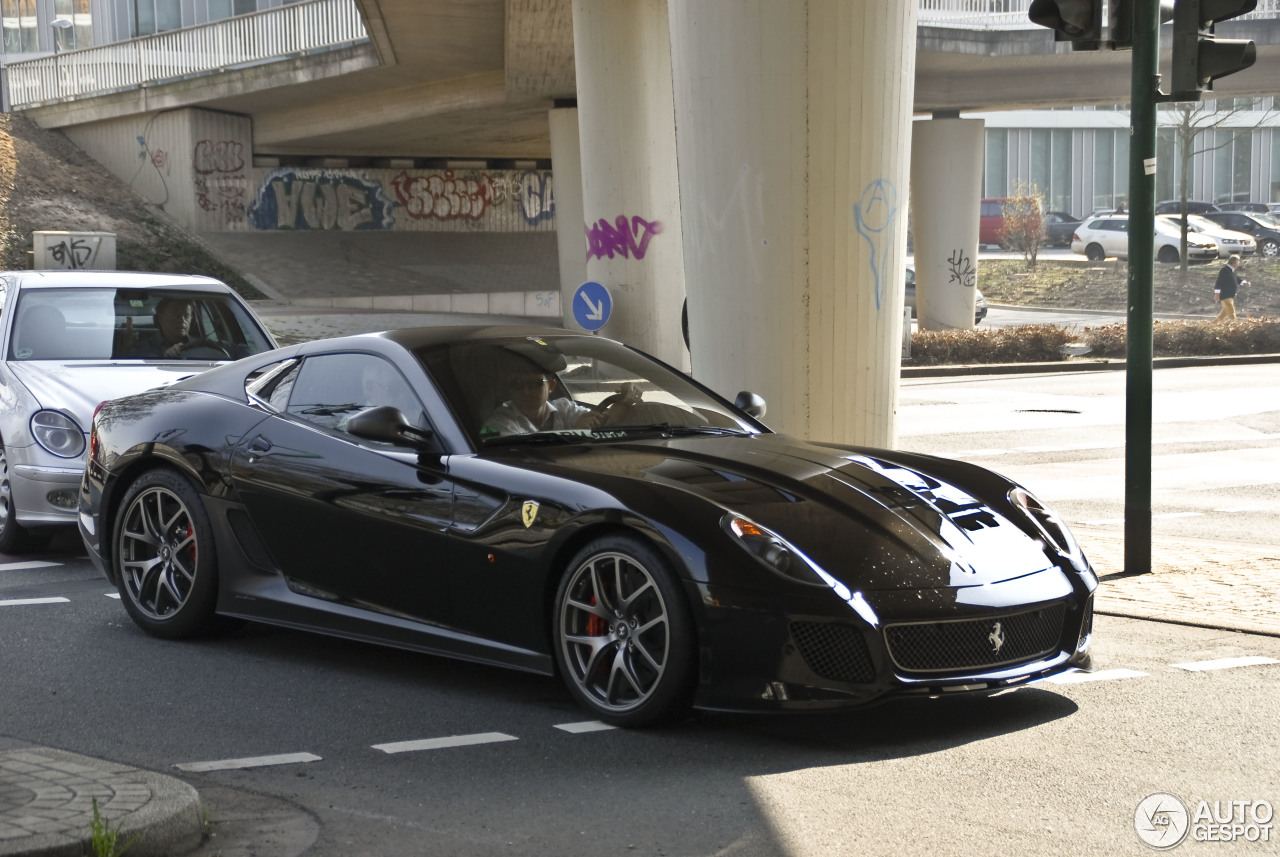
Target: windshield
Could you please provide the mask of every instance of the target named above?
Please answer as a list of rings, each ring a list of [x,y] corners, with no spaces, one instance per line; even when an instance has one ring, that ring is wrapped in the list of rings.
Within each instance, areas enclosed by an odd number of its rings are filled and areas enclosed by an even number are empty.
[[[599,441],[642,436],[668,436],[698,434],[754,434],[762,430],[751,419],[685,375],[616,342],[593,336],[517,337],[428,347],[417,354],[475,444],[483,446],[528,443]]]
[[[239,301],[229,294],[168,289],[61,288],[23,290],[13,311],[16,319],[10,339],[9,360],[120,360],[124,359],[233,360],[274,348],[268,335]]]
[[[1274,230],[1280,230],[1280,220],[1277,216],[1268,214],[1257,213],[1252,215],[1255,219],[1265,227]]]

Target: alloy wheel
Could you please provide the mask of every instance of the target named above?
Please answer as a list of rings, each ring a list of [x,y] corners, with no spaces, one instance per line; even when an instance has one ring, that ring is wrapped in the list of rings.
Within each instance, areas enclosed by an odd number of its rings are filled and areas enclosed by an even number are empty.
[[[622,714],[643,705],[659,688],[671,654],[671,630],[667,607],[652,573],[632,557],[613,551],[594,554],[573,571],[559,606],[559,642],[563,659],[574,685],[602,712]]]
[[[190,510],[178,496],[164,487],[151,487],[135,496],[125,513],[118,543],[119,566],[127,595],[142,614],[153,620],[163,620],[180,610],[188,601],[195,585],[198,553],[196,533]]]

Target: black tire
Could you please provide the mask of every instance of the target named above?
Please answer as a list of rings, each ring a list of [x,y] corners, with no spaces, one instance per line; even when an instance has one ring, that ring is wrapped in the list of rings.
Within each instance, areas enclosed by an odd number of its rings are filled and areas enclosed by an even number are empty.
[[[1174,264],[1180,262],[1180,255],[1177,249],[1169,245],[1166,245],[1161,247],[1157,254],[1157,261],[1166,264]]]
[[[1100,262],[1105,260],[1106,256],[1105,252],[1101,245],[1095,243],[1087,245],[1085,252],[1087,259],[1092,262]]]
[[[15,513],[7,454],[2,443],[0,446],[0,553],[13,555],[47,546],[51,534],[44,533],[33,534],[17,522]]]
[[[188,478],[170,469],[154,469],[143,474],[126,491],[115,522],[112,545],[112,559],[119,582],[120,598],[134,622],[153,636],[168,639],[183,639],[202,635],[214,630],[217,593],[217,570],[211,526],[199,494]]]
[[[559,672],[574,697],[603,721],[617,726],[637,727],[669,722],[689,712],[696,673],[696,638],[687,600],[669,564],[652,546],[638,538],[620,534],[597,538],[578,552],[568,566],[558,588],[553,608],[554,650]]]
[[[1258,252],[1263,256],[1270,258],[1274,258],[1280,255],[1280,243],[1268,239],[1259,243],[1258,248]]]

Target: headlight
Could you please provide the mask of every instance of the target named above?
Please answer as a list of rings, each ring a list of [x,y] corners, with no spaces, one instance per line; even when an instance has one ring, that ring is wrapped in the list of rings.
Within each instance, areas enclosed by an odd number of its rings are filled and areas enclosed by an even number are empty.
[[[1060,553],[1068,557],[1078,566],[1083,566],[1084,562],[1083,552],[1067,526],[1058,515],[1022,487],[1015,487],[1008,494],[1010,501],[1025,514],[1049,544],[1053,545]]]
[[[60,412],[49,410],[41,410],[31,417],[31,431],[39,445],[56,456],[69,459],[79,457],[85,449],[84,432],[73,419]]]
[[[781,537],[741,516],[730,513],[723,518],[722,523],[725,528],[744,548],[772,570],[803,583],[817,585],[827,584],[814,570],[809,559]]]

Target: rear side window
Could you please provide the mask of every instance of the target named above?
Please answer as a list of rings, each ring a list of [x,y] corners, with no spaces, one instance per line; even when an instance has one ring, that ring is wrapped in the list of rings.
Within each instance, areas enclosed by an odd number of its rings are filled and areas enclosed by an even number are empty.
[[[297,372],[282,379],[272,392],[270,400],[274,407],[287,395],[286,412],[298,418],[330,430],[345,431],[346,421],[352,416],[368,408],[388,405],[397,408],[411,425],[427,428],[425,410],[410,384],[392,363],[376,355],[351,353],[322,355],[305,359]]]

